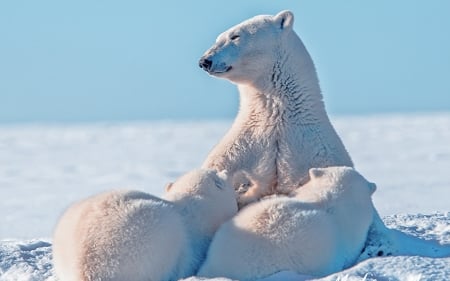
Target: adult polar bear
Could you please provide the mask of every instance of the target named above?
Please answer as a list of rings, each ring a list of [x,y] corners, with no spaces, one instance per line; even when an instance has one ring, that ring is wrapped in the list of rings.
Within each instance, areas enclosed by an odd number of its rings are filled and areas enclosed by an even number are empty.
[[[215,43],[200,59],[199,65],[210,74],[217,77],[226,79],[238,85],[240,96],[240,110],[231,128],[223,139],[211,152],[204,163],[202,168],[212,168],[219,171],[226,169],[233,178],[233,186],[240,192],[239,203],[244,205],[272,193],[287,194],[308,181],[308,170],[313,167],[344,166],[353,166],[351,159],[329,120],[324,105],[313,61],[298,36],[293,30],[294,15],[289,11],[283,11],[274,16],[256,16],[233,27],[220,35]]]

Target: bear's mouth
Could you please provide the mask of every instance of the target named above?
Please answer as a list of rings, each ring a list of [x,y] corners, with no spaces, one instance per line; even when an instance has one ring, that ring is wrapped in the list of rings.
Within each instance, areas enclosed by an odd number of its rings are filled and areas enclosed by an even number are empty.
[[[232,66],[227,66],[226,68],[222,69],[212,69],[209,71],[208,72],[213,75],[218,74],[222,74],[228,72],[232,69]]]
[[[199,62],[199,67],[206,71],[207,72],[212,75],[219,75],[227,72],[231,70],[233,66],[229,66],[224,63],[215,64],[212,60],[206,57],[202,57]]]

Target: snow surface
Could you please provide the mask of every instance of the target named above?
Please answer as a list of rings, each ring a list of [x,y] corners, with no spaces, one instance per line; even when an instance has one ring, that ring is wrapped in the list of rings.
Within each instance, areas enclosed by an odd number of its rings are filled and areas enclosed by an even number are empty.
[[[18,125],[0,125],[0,251],[0,280],[55,280],[51,272],[51,237],[53,228],[59,216],[70,203],[107,189],[124,187],[142,190],[157,195],[161,194],[166,183],[173,180],[183,173],[200,166],[210,149],[220,139],[231,124],[231,121],[117,123],[113,124],[52,125],[46,124]],[[409,235],[421,238],[428,243],[448,249],[450,245],[450,113],[418,115],[393,115],[333,118],[332,121],[350,153],[358,170],[369,180],[377,183],[378,188],[374,196],[374,204],[387,225]],[[318,280],[450,280],[450,253],[444,258],[405,256],[374,257],[360,262],[352,268]],[[310,280],[291,272],[282,272],[263,280]]]

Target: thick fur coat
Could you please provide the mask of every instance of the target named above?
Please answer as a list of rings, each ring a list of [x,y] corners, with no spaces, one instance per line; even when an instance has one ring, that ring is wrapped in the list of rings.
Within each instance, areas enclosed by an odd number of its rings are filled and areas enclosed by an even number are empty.
[[[199,272],[199,276],[212,277],[220,276],[242,281],[258,279],[285,270],[316,276],[324,276],[354,264],[363,248],[375,210],[370,197],[376,188],[374,184],[367,181],[351,167],[330,167],[310,170],[310,181],[299,190],[300,194],[292,194],[298,197],[275,197],[251,204],[240,211],[232,220],[227,222],[219,229],[212,242],[205,262]]]
[[[269,194],[286,194],[308,181],[308,169],[314,167],[343,166],[354,166],[343,144],[332,126],[326,113],[313,61],[293,28],[294,15],[288,11],[284,11],[274,16],[256,16],[237,25],[219,35],[216,42],[200,59],[199,65],[211,75],[229,80],[237,85],[240,93],[240,109],[232,127],[225,136],[209,154],[203,165],[204,168],[212,168],[220,171],[226,169],[233,178],[233,184],[240,194],[240,203],[244,205]]]
[[[53,255],[55,272],[60,281],[91,281],[95,280],[110,281],[154,281],[175,280],[194,275],[203,261],[210,242],[217,228],[238,211],[234,191],[223,174],[210,170],[199,170],[188,173],[169,186],[165,196],[166,200],[138,191],[111,191],[94,196],[71,206],[60,219],[54,234]]]

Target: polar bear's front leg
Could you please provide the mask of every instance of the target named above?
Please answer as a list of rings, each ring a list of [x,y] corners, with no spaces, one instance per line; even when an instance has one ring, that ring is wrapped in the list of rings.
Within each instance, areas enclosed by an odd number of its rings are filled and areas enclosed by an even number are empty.
[[[250,182],[242,184],[236,189],[238,205],[239,209],[253,202],[257,201],[263,197],[269,195],[274,194],[276,183],[272,180],[268,181],[262,180],[258,180],[247,176]]]
[[[246,192],[241,194],[242,195],[238,195],[238,208],[240,209],[245,206],[260,199],[260,198],[264,196],[264,193],[261,188],[257,185],[251,185]]]

